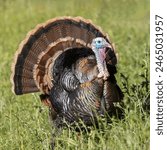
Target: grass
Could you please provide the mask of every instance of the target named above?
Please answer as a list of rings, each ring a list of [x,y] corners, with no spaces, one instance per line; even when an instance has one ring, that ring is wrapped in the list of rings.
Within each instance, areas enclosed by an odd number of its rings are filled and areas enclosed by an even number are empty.
[[[51,18],[59,16],[81,16],[87,18],[92,19],[94,23],[102,27],[103,30],[108,33],[114,43],[119,54],[119,58],[117,78],[119,84],[123,90],[125,95],[123,108],[125,112],[125,117],[122,121],[112,117],[112,124],[106,124],[105,120],[101,123],[100,130],[92,129],[90,133],[81,133],[80,138],[78,138],[78,133],[70,129],[64,129],[62,134],[57,137],[56,150],[86,150],[122,150],[149,150],[149,112],[148,108],[149,104],[149,23],[149,0],[88,0],[81,1],[77,0],[72,0],[68,1],[64,0],[35,0],[0,0],[0,150],[22,150],[41,149],[48,150],[51,134],[51,127],[48,114],[48,109],[42,105],[38,97],[38,94],[31,94],[20,96],[16,96],[11,92],[10,75],[11,73],[10,68],[14,54],[20,42],[25,36],[28,31],[36,26],[36,24],[41,23]]]

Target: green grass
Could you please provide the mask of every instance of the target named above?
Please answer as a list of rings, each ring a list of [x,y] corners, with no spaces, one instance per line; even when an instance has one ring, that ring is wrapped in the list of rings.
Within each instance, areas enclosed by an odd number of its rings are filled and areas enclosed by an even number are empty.
[[[27,150],[36,149],[34,150],[48,149],[51,135],[51,127],[47,108],[41,104],[37,94],[30,94],[22,96],[15,96],[11,91],[10,75],[11,73],[10,68],[14,54],[20,42],[25,36],[27,32],[36,26],[36,24],[41,23],[51,18],[59,16],[80,16],[91,19],[96,24],[102,27],[103,30],[108,33],[114,43],[119,54],[119,58],[117,78],[119,84],[123,90],[125,95],[123,108],[125,112],[125,118],[122,120],[112,118],[113,124],[106,124],[104,120],[99,130],[93,128],[90,133],[81,133],[80,138],[75,131],[68,129],[63,130],[62,134],[58,136],[56,146],[58,150],[74,150],[72,149],[79,150],[123,150],[149,150],[149,112],[147,107],[149,99],[149,14],[149,0],[68,0],[13,0],[0,0],[0,150]]]

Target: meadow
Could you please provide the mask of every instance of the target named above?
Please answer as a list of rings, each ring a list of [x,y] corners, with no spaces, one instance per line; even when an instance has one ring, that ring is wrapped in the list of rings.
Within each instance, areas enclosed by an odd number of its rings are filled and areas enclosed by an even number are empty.
[[[62,131],[62,134],[57,137],[56,144],[56,150],[62,150],[129,150],[149,150],[149,127],[150,129],[149,120],[149,47],[149,0],[63,0],[0,0],[0,150],[45,150],[49,149],[52,128],[49,119],[48,108],[42,104],[38,96],[39,93],[16,96],[12,93],[10,80],[11,70],[11,65],[16,50],[19,44],[24,38],[29,30],[33,29],[38,23],[42,23],[51,18],[62,16],[81,16],[90,19],[96,24],[100,26],[109,36],[116,46],[116,49],[119,55],[119,59],[117,67],[118,72],[116,76],[118,83],[123,91],[125,96],[121,106],[124,111],[124,119],[111,118],[112,122],[113,123],[107,124],[105,120],[100,121],[100,129],[92,128],[91,132],[81,132],[78,139],[78,133],[73,130],[67,128]]]

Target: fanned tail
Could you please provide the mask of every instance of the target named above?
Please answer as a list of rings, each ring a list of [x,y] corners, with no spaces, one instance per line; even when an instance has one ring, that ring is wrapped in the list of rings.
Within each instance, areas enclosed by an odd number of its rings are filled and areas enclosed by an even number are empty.
[[[11,79],[13,92],[18,95],[34,92],[38,92],[40,91],[44,93],[48,93],[52,86],[52,67],[54,62],[59,55],[63,53],[69,49],[76,48],[85,47],[89,48],[93,38],[98,37],[104,37],[110,44],[109,38],[104,34],[100,28],[94,25],[90,20],[86,20],[80,17],[74,17],[76,18],[68,17],[62,17],[60,18],[56,18],[49,20],[45,23],[37,25],[32,31],[30,31],[26,37],[21,43],[15,55],[14,61],[12,65],[12,72]]]

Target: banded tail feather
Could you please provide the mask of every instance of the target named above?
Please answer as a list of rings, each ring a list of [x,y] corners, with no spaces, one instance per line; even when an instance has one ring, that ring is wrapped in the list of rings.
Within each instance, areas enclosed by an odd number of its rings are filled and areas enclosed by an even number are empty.
[[[53,63],[58,56],[64,52],[69,49],[81,47],[86,47],[91,48],[91,44],[92,40],[96,37],[102,37],[110,43],[108,38],[106,34],[102,32],[101,28],[95,25],[89,20],[84,19],[80,17],[74,17],[76,18],[68,17],[62,17],[60,18],[56,18],[49,20],[45,23],[37,25],[34,29],[29,32],[26,37],[21,43],[15,55],[15,58],[12,67],[12,72],[11,79],[13,88],[13,92],[18,95],[34,92],[38,92],[40,91],[47,94],[51,87],[52,74],[52,67]],[[32,86],[32,91],[31,89]]]

